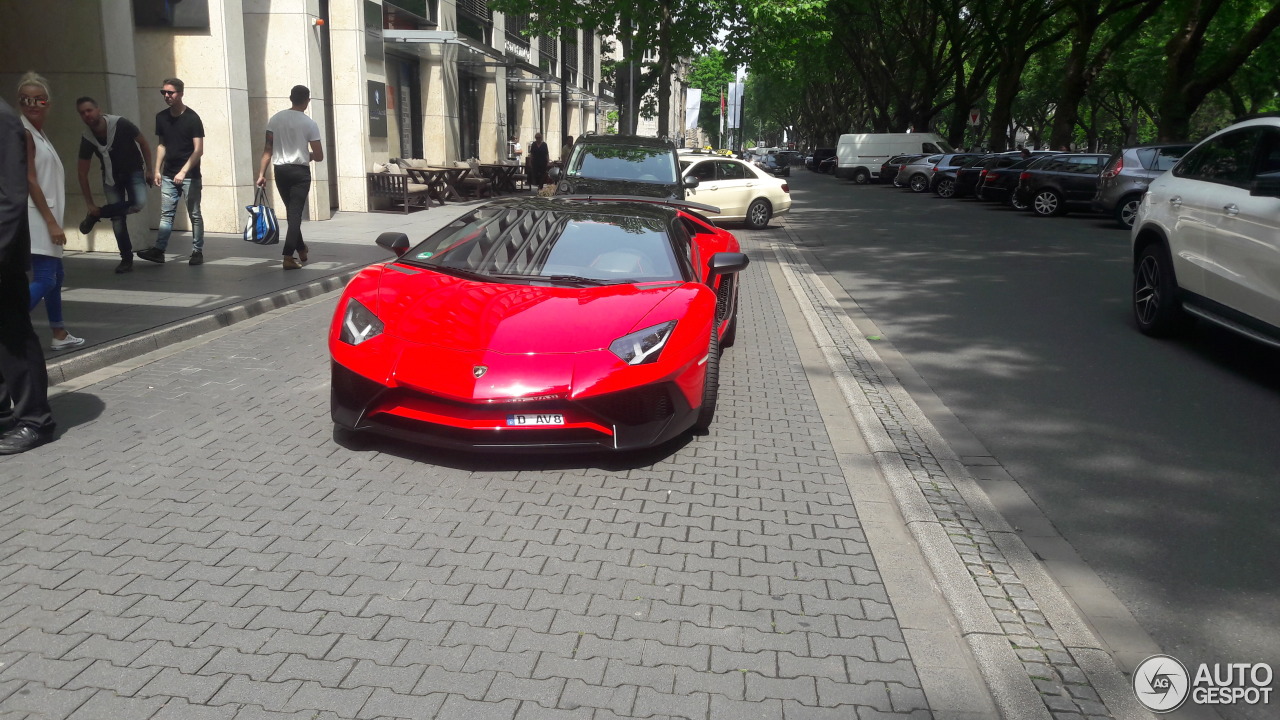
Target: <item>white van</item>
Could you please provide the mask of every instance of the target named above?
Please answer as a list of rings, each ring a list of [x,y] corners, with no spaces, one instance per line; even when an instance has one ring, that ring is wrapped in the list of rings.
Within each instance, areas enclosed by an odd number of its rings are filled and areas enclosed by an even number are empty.
[[[878,179],[881,165],[893,156],[912,153],[927,154],[950,153],[955,151],[945,140],[933,133],[866,133],[862,134],[844,134],[839,137],[837,148],[837,166],[834,171],[835,177],[851,179],[859,185]]]

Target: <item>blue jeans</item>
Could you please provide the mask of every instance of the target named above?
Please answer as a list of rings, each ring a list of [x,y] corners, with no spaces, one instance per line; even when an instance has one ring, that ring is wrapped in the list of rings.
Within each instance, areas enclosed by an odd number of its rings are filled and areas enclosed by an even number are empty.
[[[44,300],[51,330],[64,328],[62,313],[62,302],[61,293],[64,277],[63,263],[61,258],[32,253],[31,258],[32,280],[29,286],[30,299],[29,310],[34,310],[41,300]]]
[[[155,243],[155,247],[162,251],[166,249],[171,234],[176,208],[181,197],[186,196],[186,205],[190,218],[193,238],[192,243],[192,252],[202,252],[203,242],[203,223],[200,209],[201,191],[201,178],[185,178],[180,188],[175,185],[171,176],[162,176],[161,193],[161,215]]]
[[[131,260],[133,253],[126,220],[127,215],[138,212],[145,207],[147,199],[147,187],[143,171],[137,171],[128,175],[114,179],[115,185],[104,185],[104,192],[109,203],[101,207],[99,217],[103,219],[110,219],[121,256],[124,260]]]

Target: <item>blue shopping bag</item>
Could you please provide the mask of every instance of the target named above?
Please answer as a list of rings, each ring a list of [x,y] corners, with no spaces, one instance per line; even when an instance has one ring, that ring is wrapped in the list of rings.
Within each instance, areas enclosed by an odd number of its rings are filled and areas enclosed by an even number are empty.
[[[279,228],[277,219],[273,209],[266,202],[266,195],[265,188],[259,187],[256,192],[253,205],[245,206],[250,215],[242,236],[245,241],[261,245],[279,244]]]

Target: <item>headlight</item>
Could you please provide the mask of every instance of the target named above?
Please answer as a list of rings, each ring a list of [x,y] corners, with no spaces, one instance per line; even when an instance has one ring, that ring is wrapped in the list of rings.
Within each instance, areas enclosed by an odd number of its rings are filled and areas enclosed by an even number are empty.
[[[631,333],[617,339],[610,344],[610,351],[629,365],[637,365],[655,362],[658,358],[662,349],[676,326],[676,321],[671,321]]]
[[[358,301],[351,299],[348,303],[344,315],[339,339],[348,344],[355,346],[382,333],[384,328],[383,323],[371,311]]]

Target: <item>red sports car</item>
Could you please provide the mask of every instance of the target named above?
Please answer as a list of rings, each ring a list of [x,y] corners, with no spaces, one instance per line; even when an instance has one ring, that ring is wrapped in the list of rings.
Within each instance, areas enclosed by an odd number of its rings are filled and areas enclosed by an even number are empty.
[[[749,262],[733,235],[712,225],[690,202],[565,197],[501,199],[477,208],[413,247],[402,233],[385,233],[376,241],[396,253],[397,259],[366,268],[350,282],[338,304],[329,335],[332,369],[331,415],[339,430],[375,432],[429,445],[478,449],[636,449],[660,444],[692,428],[705,431],[712,423],[717,397],[720,351],[734,341],[738,274]]]

